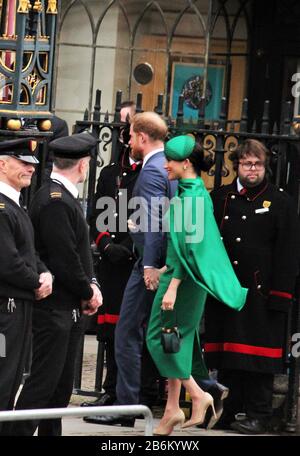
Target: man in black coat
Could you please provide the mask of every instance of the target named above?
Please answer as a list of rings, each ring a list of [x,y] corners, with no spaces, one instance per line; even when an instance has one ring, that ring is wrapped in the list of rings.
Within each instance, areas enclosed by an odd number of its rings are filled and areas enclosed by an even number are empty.
[[[34,307],[33,316],[33,351],[31,373],[24,385],[16,405],[16,409],[25,409],[67,407],[71,396],[73,385],[75,360],[78,343],[83,329],[81,314],[93,315],[102,303],[102,298],[97,281],[94,275],[90,245],[88,227],[78,200],[77,184],[85,180],[91,154],[95,147],[97,140],[87,132],[57,139],[50,144],[54,154],[54,166],[50,181],[40,188],[33,199],[30,209],[30,214],[35,231],[37,249],[41,257],[54,276],[53,294]],[[38,426],[38,435],[56,436],[61,435],[61,419],[16,421],[12,428],[12,435],[33,435]]]
[[[52,290],[52,276],[36,254],[33,229],[30,219],[20,203],[20,190],[30,185],[35,166],[38,162],[33,153],[35,141],[25,138],[11,140],[0,142],[0,237],[2,241],[0,252],[0,325],[1,340],[4,345],[0,351],[0,410],[13,410],[15,396],[21,383],[26,359],[30,348],[32,315],[32,308],[34,300],[39,300],[49,295]],[[9,435],[10,423],[0,423],[0,435]],[[37,306],[43,304],[37,301]]]
[[[266,433],[268,422],[272,413],[272,398],[274,374],[282,372],[284,355],[286,320],[291,307],[298,267],[299,255],[299,221],[291,197],[283,191],[267,181],[266,174],[269,164],[269,153],[263,144],[255,140],[247,140],[231,156],[238,177],[233,182],[211,193],[215,210],[215,215],[227,251],[242,286],[249,288],[247,302],[241,312],[236,313],[225,307],[211,297],[207,300],[205,321],[206,325],[205,346],[206,359],[209,367],[218,369],[218,379],[229,387],[230,391],[219,426],[225,428],[231,427],[239,432],[247,434]],[[245,420],[233,422],[237,412],[246,412]]]
[[[130,149],[128,145],[129,137],[129,122],[120,135],[118,147],[119,151],[118,161],[104,167],[101,171],[98,181],[95,199],[97,207],[90,220],[91,235],[97,246],[97,250],[100,254],[97,270],[103,296],[103,305],[99,310],[97,325],[97,339],[105,344],[106,360],[106,376],[103,386],[104,392],[93,402],[84,402],[81,406],[97,406],[113,404],[116,399],[117,367],[115,359],[114,340],[115,327],[118,320],[124,291],[136,260],[136,255],[131,237],[127,230],[127,222],[130,212],[125,211],[132,196],[132,192],[142,166],[142,162],[134,160],[131,156]],[[158,374],[151,358],[145,345],[143,355],[141,402],[150,406],[154,403],[157,397],[156,378]],[[100,204],[101,198],[110,198],[115,204],[114,212],[116,216],[114,218],[115,226],[104,230],[99,225],[99,219],[106,211],[105,205]],[[135,111],[135,103],[128,101],[121,104],[120,118],[124,123],[130,119]],[[101,224],[107,224],[105,217]],[[95,417],[91,417],[92,422],[96,422]]]

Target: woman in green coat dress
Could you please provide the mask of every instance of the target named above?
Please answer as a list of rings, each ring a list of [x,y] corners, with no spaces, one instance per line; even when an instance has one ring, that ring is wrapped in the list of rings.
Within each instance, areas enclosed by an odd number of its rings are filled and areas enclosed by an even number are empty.
[[[246,301],[247,289],[242,288],[234,272],[224,247],[214,218],[212,202],[199,174],[210,167],[204,158],[202,148],[196,144],[193,137],[187,135],[176,137],[167,142],[165,148],[166,162],[165,166],[170,180],[178,179],[178,190],[170,205],[168,213],[168,245],[166,267],[160,278],[160,284],[153,305],[147,335],[147,345],[161,375],[168,378],[168,398],[164,414],[159,425],[153,432],[157,435],[170,435],[175,425],[184,423],[184,414],[178,403],[182,384],[192,399],[192,416],[182,427],[189,427],[203,422],[207,408],[213,405],[213,397],[199,387],[193,377],[207,378],[208,374],[202,357],[199,336],[199,327],[205,304],[207,292],[233,309],[240,310]],[[181,346],[178,353],[165,353],[161,344],[161,329],[165,322],[166,314],[172,314],[181,335]]]

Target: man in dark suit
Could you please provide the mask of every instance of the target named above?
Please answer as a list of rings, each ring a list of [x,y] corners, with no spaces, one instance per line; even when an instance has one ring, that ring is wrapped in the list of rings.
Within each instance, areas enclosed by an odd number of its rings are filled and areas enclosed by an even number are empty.
[[[38,161],[34,155],[36,142],[26,138],[19,138],[0,142],[0,236],[2,243],[0,254],[0,329],[2,348],[0,355],[0,410],[13,410],[15,396],[21,383],[26,359],[30,348],[33,302],[44,298],[52,292],[52,276],[45,265],[41,262],[36,254],[33,228],[29,217],[20,203],[20,190],[29,186]],[[9,435],[11,422],[0,422],[0,435]]]
[[[80,404],[84,406],[100,406],[113,404],[116,398],[117,368],[115,360],[114,341],[115,328],[117,323],[124,291],[136,259],[133,247],[133,243],[127,228],[127,214],[122,213],[121,206],[128,206],[128,202],[132,196],[132,192],[142,166],[142,162],[134,160],[131,156],[130,149],[128,145],[130,124],[127,123],[121,134],[117,146],[119,151],[114,155],[117,161],[109,164],[102,169],[98,180],[95,198],[96,208],[90,219],[91,238],[95,243],[100,254],[97,266],[97,273],[103,297],[103,305],[99,310],[97,322],[97,340],[105,345],[106,374],[103,386],[104,392],[93,402],[87,401]],[[107,210],[105,205],[98,207],[102,199],[110,198],[115,202],[116,208],[115,227],[97,229],[97,219]],[[121,104],[120,119],[124,124],[135,114],[135,103],[128,101]],[[120,228],[125,225],[126,230]]]
[[[163,151],[167,128],[165,122],[154,112],[145,112],[134,116],[131,123],[129,144],[132,152],[132,157],[136,160],[143,160],[143,166],[133,191],[133,195],[141,205],[142,217],[144,224],[136,233],[132,233],[133,240],[141,256],[135,264],[124,293],[119,320],[117,324],[115,336],[115,351],[118,370],[117,389],[117,405],[138,404],[140,400],[141,378],[141,356],[144,340],[145,326],[149,318],[155,290],[159,280],[159,268],[165,265],[166,241],[165,236],[162,230],[162,221],[163,211],[153,204],[153,200],[160,201],[165,198],[171,198],[174,194],[176,183],[171,184],[163,167],[165,160]],[[134,417],[121,418],[117,416],[98,416],[89,418],[86,421],[113,425],[117,424],[134,426]],[[155,230],[151,230],[153,222],[157,225]]]
[[[35,229],[37,250],[46,265],[55,277],[52,295],[33,308],[33,351],[31,372],[24,385],[16,405],[16,409],[67,407],[72,392],[75,360],[78,343],[83,329],[81,314],[93,315],[102,303],[102,296],[93,269],[88,228],[80,205],[77,199],[78,193],[77,184],[85,180],[91,154],[98,141],[87,132],[57,139],[50,144],[54,154],[54,169],[48,183],[41,187],[34,197],[30,209],[30,215]],[[39,435],[61,436],[61,419],[18,421],[12,425],[12,435],[33,435],[37,427]]]
[[[215,214],[227,252],[242,286],[249,288],[249,292],[245,306],[240,312],[235,313],[210,297],[206,306],[206,338],[205,349],[207,362],[210,368],[217,368],[219,380],[229,386],[230,392],[224,406],[224,413],[218,425],[222,428],[231,428],[243,434],[259,434],[267,431],[272,412],[272,398],[274,374],[282,372],[284,357],[285,333],[287,316],[291,307],[299,261],[299,220],[291,197],[281,189],[268,182],[269,154],[266,148],[260,141],[250,139],[230,155],[238,177],[232,183],[212,192]],[[234,421],[237,412],[246,412],[245,420]]]

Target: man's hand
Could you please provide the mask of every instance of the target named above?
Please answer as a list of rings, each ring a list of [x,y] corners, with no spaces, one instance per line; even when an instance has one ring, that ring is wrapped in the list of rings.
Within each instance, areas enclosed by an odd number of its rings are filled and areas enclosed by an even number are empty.
[[[96,313],[99,307],[103,304],[103,300],[102,295],[99,289],[96,284],[91,284],[91,288],[93,289],[93,295],[91,299],[89,300],[82,300],[81,303],[83,314],[88,315],[92,315]]]
[[[156,268],[148,268],[144,269],[144,279],[145,285],[147,289],[153,291],[157,290],[159,283],[160,271]]]
[[[40,284],[41,284],[39,288],[35,290],[35,299],[38,300],[44,299],[52,293],[52,286],[53,282],[52,275],[50,272],[45,272],[40,274],[39,279]]]

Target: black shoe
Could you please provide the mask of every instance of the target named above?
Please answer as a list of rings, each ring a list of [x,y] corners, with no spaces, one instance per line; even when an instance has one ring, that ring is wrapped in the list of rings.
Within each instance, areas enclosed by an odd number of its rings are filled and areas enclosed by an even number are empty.
[[[100,415],[95,415],[97,416],[84,417],[83,419],[85,422],[104,425],[120,425],[123,427],[134,427],[135,419],[135,417],[127,416],[107,415],[108,416]]]
[[[222,420],[219,420],[214,426],[214,430],[232,430],[231,426],[232,422],[232,421],[230,422]]]
[[[106,393],[104,393],[94,401],[86,401],[81,404],[82,407],[97,406],[106,406],[113,405],[115,401],[115,397],[112,396]]]
[[[211,406],[207,412],[203,424],[196,426],[199,427],[208,429],[212,429],[220,419],[223,412],[223,402],[227,397],[229,393],[229,389],[221,384],[216,382],[214,385],[209,388],[207,392],[212,396],[214,400],[214,405],[216,414],[216,418],[214,415]],[[229,422],[228,427],[229,428]]]
[[[231,429],[243,434],[265,434],[267,431],[267,427],[264,421],[258,419],[252,418],[247,418],[249,417],[245,418],[245,419],[233,422],[231,425]]]

